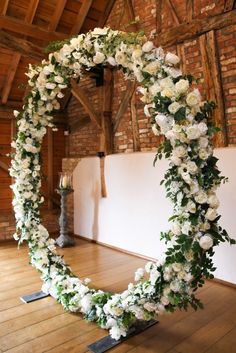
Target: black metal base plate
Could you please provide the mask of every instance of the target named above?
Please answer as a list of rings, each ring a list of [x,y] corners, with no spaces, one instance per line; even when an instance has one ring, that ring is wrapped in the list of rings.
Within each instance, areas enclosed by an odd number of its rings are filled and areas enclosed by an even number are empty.
[[[103,353],[116,346],[120,344],[131,337],[136,335],[140,333],[154,325],[158,323],[158,321],[152,320],[149,321],[140,323],[139,325],[131,328],[128,332],[126,337],[122,337],[121,339],[117,340],[112,339],[111,336],[107,336],[93,343],[87,347],[91,352],[96,353]]]
[[[38,291],[28,295],[25,295],[19,298],[25,303],[28,303],[44,298],[49,296],[49,294],[47,294],[42,291]]]

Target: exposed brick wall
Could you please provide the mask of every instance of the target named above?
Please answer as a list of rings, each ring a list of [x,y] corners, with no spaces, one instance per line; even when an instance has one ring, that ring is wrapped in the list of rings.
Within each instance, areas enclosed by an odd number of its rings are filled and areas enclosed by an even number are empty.
[[[228,135],[228,145],[236,145],[236,26],[230,26],[216,31],[216,36],[217,46],[219,54],[220,72],[222,78],[223,96],[225,107],[227,131]],[[154,0],[133,0],[135,16],[139,20],[138,25],[140,29],[144,29],[147,39],[157,31],[157,40],[159,31],[164,32],[176,25],[173,17],[166,1],[161,2]],[[203,69],[199,38],[195,38],[192,40],[187,40],[183,44],[166,48],[165,49],[179,54],[181,51],[182,68],[186,73],[190,73],[200,80],[198,85],[204,98],[206,97]],[[95,155],[99,148],[99,137],[100,131],[92,122],[77,131],[70,134],[69,141],[69,157],[79,156]],[[114,153],[132,152],[134,148],[130,108],[128,107],[114,136]],[[136,93],[136,104],[139,134],[141,151],[155,150],[159,142],[158,138],[153,135],[150,127],[150,123],[143,113],[143,105]],[[194,19],[199,19],[217,15],[222,13],[224,9],[224,0],[200,0],[194,1],[193,16]],[[126,0],[117,0],[111,12],[106,25],[110,26],[111,28],[125,30],[130,21],[126,9]],[[114,122],[118,110],[127,88],[127,83],[124,79],[122,73],[116,71],[114,74],[114,97],[112,105],[112,118]],[[80,84],[88,93],[93,102],[95,109],[99,112],[99,91],[95,86],[95,82],[90,78],[84,77]],[[69,105],[68,111],[70,119],[74,120],[78,117],[82,117],[86,115],[81,105],[73,98]],[[188,17],[186,10],[186,0],[172,0],[172,3],[175,7],[180,23],[187,21]],[[158,3],[162,3],[162,9],[158,8]]]
[[[0,216],[0,242],[6,240],[11,240],[13,239],[13,235],[15,232],[15,219],[13,214],[8,212],[6,213],[1,213]],[[53,212],[43,211],[42,214],[42,222],[52,236],[58,233],[59,233],[59,214],[58,210],[54,210]]]

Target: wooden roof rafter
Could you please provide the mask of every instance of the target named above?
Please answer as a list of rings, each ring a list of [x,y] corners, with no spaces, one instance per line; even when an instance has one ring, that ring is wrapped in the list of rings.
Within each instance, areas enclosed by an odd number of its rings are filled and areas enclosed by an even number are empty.
[[[70,33],[71,35],[78,34],[81,30],[87,15],[91,7],[93,0],[83,0],[82,4],[77,15],[77,16],[76,20],[72,28]]]
[[[11,90],[14,79],[15,76],[18,68],[19,62],[20,64],[21,55],[18,51],[17,53],[14,53],[10,67],[7,75],[6,82],[4,88],[2,92],[2,104],[6,104]],[[26,13],[25,19],[25,23],[32,24],[39,2],[39,0],[31,0],[29,7]]]

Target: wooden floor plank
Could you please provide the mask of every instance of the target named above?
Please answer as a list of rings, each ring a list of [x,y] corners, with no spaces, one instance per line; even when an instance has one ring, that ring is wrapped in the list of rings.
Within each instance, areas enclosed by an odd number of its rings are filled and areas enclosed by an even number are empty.
[[[107,331],[97,328],[96,324],[84,322],[81,315],[76,315],[65,312],[61,306],[54,299],[50,297],[28,304],[24,304],[19,300],[19,296],[41,289],[42,283],[37,272],[28,263],[28,249],[23,245],[19,251],[16,247],[16,243],[2,245],[0,245],[0,352],[17,353],[88,353],[87,346],[97,340],[107,335]],[[236,289],[208,281],[204,287],[198,292],[198,296],[203,302],[206,308],[202,311],[194,312],[192,309],[186,312],[177,311],[173,314],[162,316],[159,323],[142,333],[129,339],[113,349],[110,353],[204,353],[236,353]],[[92,278],[92,287],[117,292],[126,289],[129,282],[133,281],[134,270],[146,264],[145,260],[81,240],[79,240],[74,248],[59,249],[60,253],[65,255],[65,261],[69,263],[74,273],[83,278],[88,277]]]

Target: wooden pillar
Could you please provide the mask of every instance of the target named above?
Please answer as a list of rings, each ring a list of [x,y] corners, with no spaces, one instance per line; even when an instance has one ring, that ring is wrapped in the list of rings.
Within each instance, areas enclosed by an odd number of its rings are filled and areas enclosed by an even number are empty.
[[[131,120],[132,124],[133,140],[133,147],[134,151],[140,151],[140,143],[139,130],[137,117],[136,102],[136,86],[134,86],[134,90],[131,99]]]
[[[108,68],[104,68],[104,85],[102,86],[100,91],[101,95],[102,108],[101,111],[101,125],[102,129],[100,143],[100,151],[104,151],[105,155],[113,153],[113,137],[112,114],[112,108],[113,86],[113,75],[112,70]]]
[[[51,128],[48,128],[47,134],[48,144],[48,176],[47,180],[48,196],[48,209],[50,209],[50,211],[53,207],[53,184],[53,132]]]
[[[216,107],[213,113],[213,120],[218,127],[221,128],[221,132],[216,135],[214,141],[216,147],[220,147],[227,146],[228,142],[225,112],[224,97],[222,85],[221,75],[217,45],[216,44],[215,32],[216,31],[212,30],[204,34],[199,37],[199,40],[201,52],[203,69],[204,82],[206,86],[207,99],[212,100],[216,103]]]

